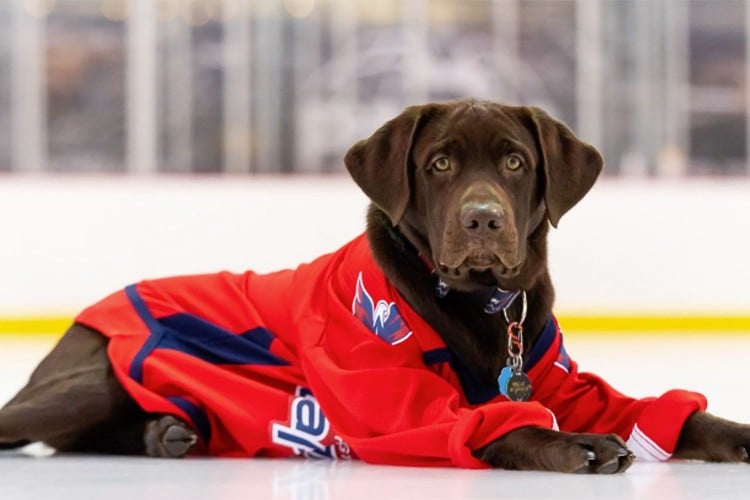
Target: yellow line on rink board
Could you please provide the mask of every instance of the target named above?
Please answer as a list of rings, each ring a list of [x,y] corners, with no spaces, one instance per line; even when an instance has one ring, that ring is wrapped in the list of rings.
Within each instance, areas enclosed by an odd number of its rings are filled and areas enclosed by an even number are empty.
[[[567,335],[585,334],[602,332],[613,333],[676,333],[683,334],[713,332],[737,334],[750,334],[750,315],[714,315],[648,314],[644,315],[632,314],[600,315],[564,314],[556,316],[562,328]],[[0,317],[0,335],[61,335],[72,325],[73,315],[69,316],[7,317]]]
[[[73,316],[47,316],[43,317],[0,317],[0,335],[27,335],[31,334],[36,335],[61,335],[70,327],[73,322]]]
[[[700,333],[711,332],[734,333],[745,333],[750,334],[750,316],[744,315],[638,315],[561,315],[557,317],[563,331],[572,333],[607,332],[645,332],[668,333]]]

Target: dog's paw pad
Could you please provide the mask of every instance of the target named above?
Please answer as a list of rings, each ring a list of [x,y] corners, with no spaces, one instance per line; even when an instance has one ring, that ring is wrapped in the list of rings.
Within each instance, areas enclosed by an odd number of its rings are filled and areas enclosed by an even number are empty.
[[[161,440],[163,446],[168,455],[172,457],[180,457],[185,455],[191,447],[197,443],[197,437],[194,432],[180,424],[168,426]]]
[[[144,440],[146,447],[146,455],[154,457],[179,458],[186,455],[189,451],[198,441],[197,435],[183,422],[171,416],[166,416],[152,420],[147,424],[144,435]]]
[[[601,474],[612,474],[618,471],[620,467],[620,461],[616,458],[600,465],[596,469],[596,473]]]

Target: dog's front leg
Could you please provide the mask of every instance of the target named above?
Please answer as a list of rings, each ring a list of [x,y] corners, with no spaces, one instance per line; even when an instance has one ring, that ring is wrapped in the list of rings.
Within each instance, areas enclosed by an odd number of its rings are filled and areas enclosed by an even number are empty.
[[[716,462],[750,462],[749,456],[750,446],[750,426],[741,424],[720,418],[705,412],[699,411],[694,413],[686,420],[673,456],[676,458],[702,460]]]
[[[475,455],[492,466],[512,470],[540,470],[562,472],[608,474],[625,471],[632,463],[634,457],[620,437],[614,434],[605,435],[561,432],[535,427],[524,427],[509,433],[477,451]]]

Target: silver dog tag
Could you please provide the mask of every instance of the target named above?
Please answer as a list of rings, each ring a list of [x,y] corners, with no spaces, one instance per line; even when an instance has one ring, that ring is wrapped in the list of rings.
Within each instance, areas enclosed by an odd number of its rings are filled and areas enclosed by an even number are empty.
[[[498,379],[499,392],[512,401],[520,402],[529,400],[532,392],[532,385],[530,380],[526,374],[521,371],[517,372],[509,366],[505,366],[502,370]]]
[[[509,380],[507,386],[507,396],[510,400],[518,402],[528,401],[531,397],[532,389],[531,381],[525,373],[522,372],[513,374]]]

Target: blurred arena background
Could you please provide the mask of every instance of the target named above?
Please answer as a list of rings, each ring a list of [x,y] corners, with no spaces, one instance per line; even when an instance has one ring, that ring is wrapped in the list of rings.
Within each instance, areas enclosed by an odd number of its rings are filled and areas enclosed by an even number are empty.
[[[750,3],[744,0],[548,0],[0,0],[0,221],[0,331],[62,331],[77,310],[107,293],[143,277],[252,268],[266,270],[293,265],[334,249],[362,231],[366,199],[346,177],[342,159],[347,148],[409,104],[467,96],[543,107],[601,150],[608,164],[603,179],[551,236],[551,266],[558,293],[557,309],[567,330],[673,330],[750,331],[750,266],[747,255],[750,232]]]
[[[178,274],[287,268],[335,249],[363,231],[367,201],[344,171],[343,156],[350,145],[411,104],[464,96],[541,106],[603,152],[608,167],[595,188],[550,234],[550,266],[557,293],[556,307],[570,356],[626,393],[641,398],[681,386],[706,393],[712,413],[749,423],[746,372],[750,339],[750,0],[0,0],[0,405],[13,395],[81,308],[139,279]],[[750,486],[745,467],[689,463],[637,464],[626,474],[611,478],[501,471],[419,470],[350,463],[255,460],[146,461],[126,458],[61,456],[47,460],[19,460],[13,451],[0,453],[0,498],[165,498],[165,492],[184,498],[350,499],[355,498],[493,498],[509,490],[514,498],[744,498]]]

